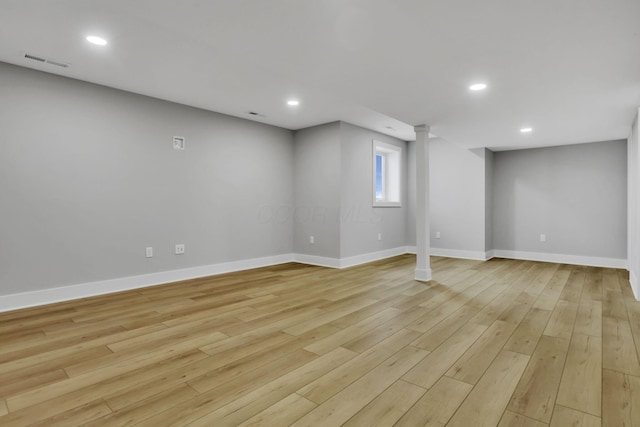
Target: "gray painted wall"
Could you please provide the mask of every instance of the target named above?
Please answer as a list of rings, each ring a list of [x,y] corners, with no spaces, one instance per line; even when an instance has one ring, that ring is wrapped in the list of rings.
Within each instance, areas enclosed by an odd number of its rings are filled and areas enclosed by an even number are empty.
[[[494,153],[490,150],[484,148],[485,166],[485,219],[484,217],[485,225],[485,253],[494,249],[494,241],[493,237],[494,233],[493,224],[493,179],[494,157]]]
[[[409,141],[407,144],[407,179],[406,222],[406,245],[416,247],[416,162],[416,141]]]
[[[0,295],[29,291],[106,279],[279,254],[291,253],[293,245],[293,222],[291,216],[275,214],[279,206],[293,206],[293,143],[291,131],[0,63],[0,128],[3,132],[0,159]],[[187,138],[186,151],[173,151],[172,138],[176,134]],[[179,256],[173,254],[175,243],[186,243],[186,254]],[[154,246],[155,257],[145,259],[145,246]]]
[[[636,298],[640,300],[640,287],[638,283],[638,278],[640,275],[640,211],[639,207],[640,201],[640,172],[640,133],[639,129],[640,113],[639,109],[632,127],[631,133],[628,139],[628,210],[628,254],[630,279]]]
[[[403,172],[401,201],[403,207],[373,207],[372,182],[373,167],[372,162],[372,140],[376,140],[397,146],[402,148],[402,171],[406,171],[407,143],[392,137],[343,122],[340,123],[341,146],[340,225],[340,254],[342,258],[406,246],[406,230],[407,212],[406,173]],[[382,233],[382,240],[378,241],[378,233]]]
[[[335,258],[340,258],[340,197],[341,171],[340,122],[335,122],[301,130],[295,132],[294,156],[295,172],[294,249],[295,253]],[[309,236],[314,236],[316,242],[310,245]]]
[[[494,156],[494,249],[561,254],[627,259],[627,185],[626,140],[513,151],[496,152]],[[546,233],[547,243],[540,242],[539,236]]]
[[[471,150],[465,149],[437,138],[429,142],[430,159],[431,247],[435,249],[448,249],[481,252],[485,251],[485,149]],[[437,240],[435,236],[438,230],[441,234],[441,238]]]

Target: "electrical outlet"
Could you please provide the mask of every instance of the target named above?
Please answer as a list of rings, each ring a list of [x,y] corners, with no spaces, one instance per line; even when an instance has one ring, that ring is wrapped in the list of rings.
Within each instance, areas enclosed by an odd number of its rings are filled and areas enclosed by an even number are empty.
[[[146,247],[146,253],[145,251],[146,257],[147,258],[152,258],[153,256],[153,248],[151,247]]]
[[[176,244],[175,247],[175,253],[176,255],[180,255],[185,253],[185,245],[183,244]]]
[[[540,234],[540,242],[546,242],[546,235],[544,234]]]
[[[314,236],[310,236],[309,239],[309,243],[311,244],[315,244],[315,240]]]
[[[441,233],[438,231],[436,231],[435,235],[436,239],[440,239],[441,237]]]
[[[173,148],[176,150],[185,150],[186,146],[186,138],[181,136],[174,136],[173,139]]]
[[[382,239],[382,233],[378,233],[378,241],[381,241]]]

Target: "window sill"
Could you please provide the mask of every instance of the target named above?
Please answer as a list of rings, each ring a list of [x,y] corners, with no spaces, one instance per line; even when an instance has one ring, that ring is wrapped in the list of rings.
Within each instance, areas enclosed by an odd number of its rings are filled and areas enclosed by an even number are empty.
[[[399,202],[381,202],[375,201],[377,202],[373,202],[373,207],[394,208],[401,208],[402,204]]]

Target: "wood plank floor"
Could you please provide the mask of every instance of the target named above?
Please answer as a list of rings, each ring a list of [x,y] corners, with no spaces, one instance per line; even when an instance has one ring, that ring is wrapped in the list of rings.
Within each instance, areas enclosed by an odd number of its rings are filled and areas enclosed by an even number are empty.
[[[626,271],[501,259],[482,262],[433,257],[434,280],[427,284],[412,281],[415,257],[408,255],[343,270],[336,270],[293,263],[0,314],[0,426],[78,426],[82,425],[307,426],[640,426],[640,304],[632,298]]]

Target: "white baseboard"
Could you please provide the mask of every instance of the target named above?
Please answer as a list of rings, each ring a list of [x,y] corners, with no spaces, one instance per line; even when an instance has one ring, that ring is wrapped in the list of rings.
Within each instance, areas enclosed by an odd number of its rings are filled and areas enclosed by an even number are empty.
[[[336,258],[326,257],[313,255],[303,254],[293,254],[292,258],[294,262],[311,265],[333,268],[340,268],[340,259]]]
[[[296,262],[333,268],[345,268],[392,257],[407,253],[415,254],[416,248],[412,246],[394,248],[340,259],[302,254],[285,254],[209,265],[112,279],[15,294],[0,296],[0,312],[107,294],[214,275],[275,265],[290,262]],[[431,254],[435,256],[484,260],[496,257],[616,268],[627,268],[627,260],[604,258],[500,250],[481,252],[431,248]],[[630,282],[636,299],[640,299],[640,288],[636,275],[630,272]],[[431,281],[431,271],[416,271],[416,280]]]
[[[408,253],[408,248],[403,246],[395,248],[374,252],[343,258],[334,258],[319,256],[304,254],[293,254],[293,261],[307,264],[340,269],[345,268],[380,260]]]
[[[493,257],[492,251],[487,252],[481,251],[472,251],[452,249],[438,248],[433,248],[433,246],[430,250],[430,255],[435,256],[476,260],[485,261]]]
[[[36,291],[0,296],[0,312],[8,311],[66,301],[169,283],[226,273],[270,266],[290,262],[296,262],[333,268],[344,268],[391,257],[407,253],[407,247],[399,247],[391,249],[341,259],[301,254],[288,254],[221,263],[176,270],[132,276],[40,290]]]
[[[640,301],[640,284],[638,283],[638,279],[635,273],[631,271],[629,273],[630,280],[630,285],[634,295],[637,301]]]
[[[407,253],[407,247],[400,247],[364,254],[340,259],[340,268],[345,268],[380,260],[397,256],[402,255]]]
[[[135,289],[196,278],[275,265],[293,261],[293,256],[289,254],[250,259],[168,271],[119,278],[60,287],[16,294],[0,296],[0,312],[42,305]]]
[[[459,250],[451,249],[435,248],[431,247],[430,250],[430,256],[437,256],[455,258],[478,260],[488,260],[494,257],[492,250],[486,252],[476,251]],[[407,246],[406,253],[411,254],[416,254],[417,250],[416,246]]]
[[[496,250],[493,251],[494,257],[503,258],[525,260],[547,262],[577,265],[611,268],[626,269],[628,264],[626,259],[584,256],[576,255],[557,254],[504,250]]]
[[[419,281],[426,282],[430,281],[432,278],[432,270],[430,269],[415,269],[415,280]]]

